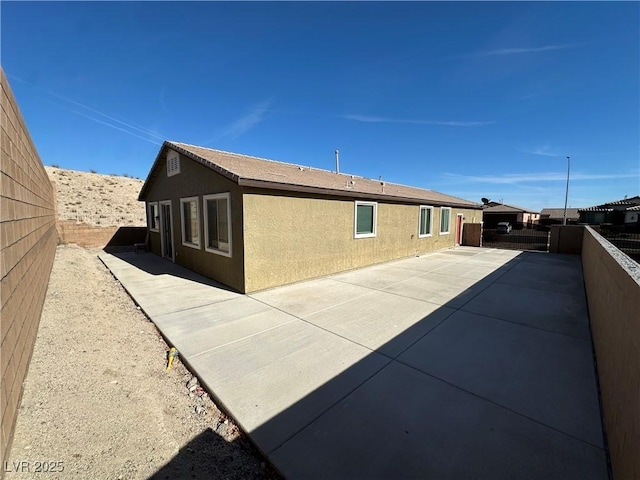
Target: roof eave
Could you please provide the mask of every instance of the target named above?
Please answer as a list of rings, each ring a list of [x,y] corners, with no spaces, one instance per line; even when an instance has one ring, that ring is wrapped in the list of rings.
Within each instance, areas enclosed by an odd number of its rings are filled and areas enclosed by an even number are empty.
[[[353,191],[348,191],[319,187],[289,184],[244,178],[240,178],[237,183],[241,186],[263,189],[268,189],[304,193],[313,193],[323,195],[328,195],[352,198],[357,198],[381,200],[404,202],[416,204],[424,204],[431,203],[438,206],[447,206],[474,209],[480,210],[480,204],[467,204],[456,202],[451,202],[431,200],[385,194],[381,194]]]

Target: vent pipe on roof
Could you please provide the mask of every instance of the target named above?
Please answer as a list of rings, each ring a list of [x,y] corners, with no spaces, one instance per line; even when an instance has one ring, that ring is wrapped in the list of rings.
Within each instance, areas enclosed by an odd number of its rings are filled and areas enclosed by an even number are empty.
[[[339,150],[335,150],[335,154],[336,168],[336,173],[340,173],[339,168]]]

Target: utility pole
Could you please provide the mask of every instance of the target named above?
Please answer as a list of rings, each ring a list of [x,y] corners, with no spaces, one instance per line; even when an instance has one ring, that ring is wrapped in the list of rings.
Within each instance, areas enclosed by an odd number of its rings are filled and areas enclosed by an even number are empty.
[[[565,201],[563,219],[563,225],[567,225],[567,212],[568,192],[569,186],[570,164],[570,158],[571,157],[567,156],[568,165],[567,176],[566,188],[565,197]]]

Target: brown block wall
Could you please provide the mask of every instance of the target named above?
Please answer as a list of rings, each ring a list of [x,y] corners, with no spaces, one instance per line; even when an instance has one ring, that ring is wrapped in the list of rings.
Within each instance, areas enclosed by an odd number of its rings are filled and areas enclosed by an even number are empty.
[[[640,479],[640,267],[588,226],[584,231],[582,258],[584,278],[599,378],[604,419],[614,479]]]
[[[67,244],[69,243],[76,244],[82,247],[103,247],[107,245],[118,229],[119,227],[115,226],[109,227],[98,227],[75,221],[76,220],[58,220],[58,233],[61,243]]]
[[[584,226],[578,225],[569,226],[553,225],[551,228],[550,242],[549,249],[550,253],[573,254],[579,255],[582,251],[582,247],[584,232]]]
[[[7,459],[24,380],[32,354],[57,243],[53,189],[28,132],[4,73],[0,68],[1,82],[1,98],[0,227],[1,312],[0,317],[1,343],[1,410],[0,455],[4,463]]]

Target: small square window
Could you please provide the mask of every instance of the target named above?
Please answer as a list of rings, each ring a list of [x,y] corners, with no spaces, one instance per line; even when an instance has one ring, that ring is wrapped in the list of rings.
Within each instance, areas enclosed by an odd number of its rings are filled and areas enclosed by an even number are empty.
[[[432,232],[433,214],[433,207],[429,206],[420,206],[419,223],[419,238],[431,236]]]
[[[363,202],[355,201],[355,232],[354,234],[355,238],[359,238],[376,237],[377,210],[377,203],[373,202]]]
[[[159,230],[159,222],[158,203],[154,202],[148,204],[148,222],[149,230],[156,232],[160,231]]]
[[[451,207],[441,207],[440,218],[440,234],[450,234],[450,227]]]
[[[197,197],[192,197],[188,198],[180,199],[181,209],[182,237],[182,243],[183,245],[198,249],[200,248],[200,238],[199,209]]]

